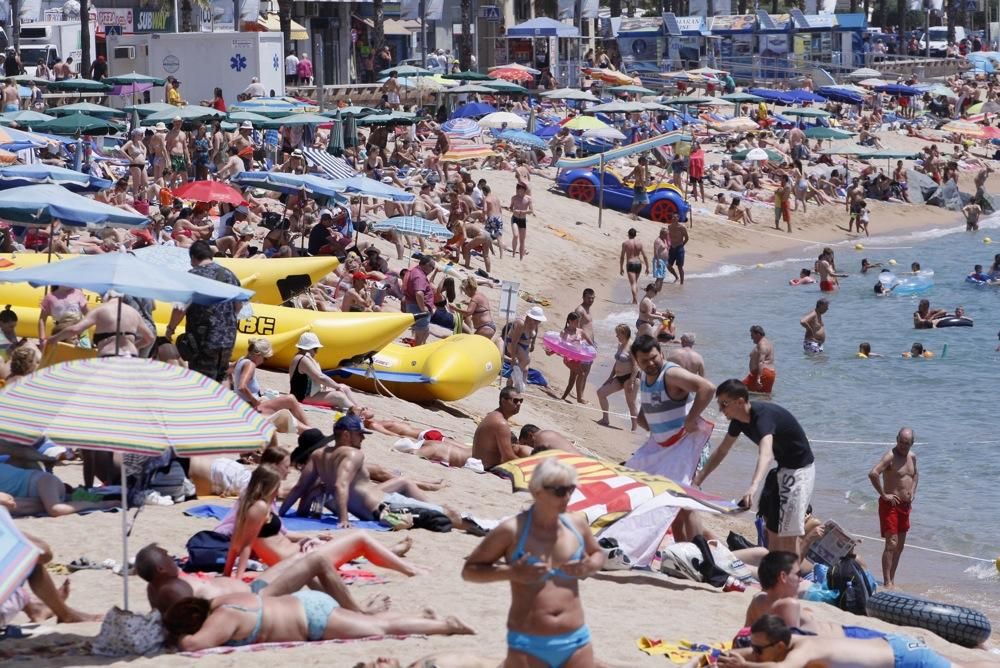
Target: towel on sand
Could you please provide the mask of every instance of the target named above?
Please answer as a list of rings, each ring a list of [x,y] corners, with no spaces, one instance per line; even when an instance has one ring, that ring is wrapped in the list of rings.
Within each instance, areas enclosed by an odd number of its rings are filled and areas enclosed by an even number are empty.
[[[290,515],[281,518],[284,527],[290,531],[301,531],[305,532],[314,531],[337,530],[339,521],[338,516],[331,514],[324,514],[323,519],[306,518]],[[205,504],[184,510],[185,515],[198,518],[221,520],[229,513],[229,507],[217,505]],[[376,531],[387,531],[390,529],[375,521],[362,521],[351,517],[352,528],[358,528]]]

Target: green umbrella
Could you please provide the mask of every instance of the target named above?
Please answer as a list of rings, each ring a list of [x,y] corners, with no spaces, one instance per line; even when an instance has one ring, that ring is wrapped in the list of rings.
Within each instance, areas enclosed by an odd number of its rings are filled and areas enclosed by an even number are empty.
[[[51,120],[56,117],[32,110],[20,110],[22,111],[10,112],[1,115],[3,120],[16,123],[20,125],[29,125],[43,122]]]
[[[68,114],[46,122],[33,125],[34,129],[43,132],[60,135],[107,135],[120,133],[123,127],[103,119],[81,113]]]
[[[53,115],[60,116],[76,113],[81,113],[101,118],[118,117],[125,117],[127,112],[109,107],[88,102],[77,103],[49,109]]]
[[[837,128],[833,128],[816,125],[805,128],[805,137],[813,139],[843,139],[851,137],[855,135],[855,133]]]
[[[882,150],[858,153],[859,157],[867,159],[877,158],[894,159],[912,159],[920,156],[920,151],[909,152],[896,149],[884,149]]]
[[[343,155],[344,151],[344,119],[339,114],[333,118],[329,136],[329,140],[327,148],[327,153],[338,157]]]
[[[461,72],[442,75],[442,78],[463,81],[491,81],[493,78],[485,74],[473,71],[467,71],[465,72]]]
[[[770,149],[762,149],[766,152],[769,162],[780,163],[784,162],[784,155],[777,151]],[[746,157],[750,150],[756,150],[754,149],[746,149],[735,153],[730,156],[732,160],[739,162],[743,161]]]
[[[239,111],[228,113],[227,119],[235,123],[240,123],[244,121],[249,121],[255,125],[269,123],[273,119],[253,112]]]
[[[109,92],[111,87],[103,83],[89,79],[78,78],[51,82],[47,85],[50,91],[91,92]]]
[[[161,86],[165,85],[165,79],[160,78],[134,72],[131,73],[108,77],[103,80],[104,83],[111,85],[123,85],[146,84],[153,86]]]
[[[425,68],[409,65],[402,65],[404,66],[393,67],[385,69],[379,72],[379,75],[385,77],[390,76],[391,72],[396,72],[398,77],[406,77],[429,76],[434,74],[434,72]]]
[[[495,80],[493,81],[484,81],[482,85],[493,90],[500,92],[508,93],[527,94],[528,90],[525,88],[516,84],[502,80]]]
[[[797,108],[781,112],[781,115],[805,117],[806,118],[813,118],[830,117],[831,113],[824,110],[811,108]]]
[[[128,113],[138,113],[139,116],[143,118],[154,113],[176,109],[175,105],[159,102],[152,102],[154,103],[135,104],[124,107],[124,111]]]
[[[747,93],[733,93],[721,96],[721,99],[736,103],[749,103],[747,102],[758,103],[765,100],[759,96]]]
[[[403,125],[411,125],[417,123],[419,118],[414,114],[403,112],[391,112],[393,113],[374,114],[357,118],[356,125],[361,126],[390,125],[388,126]]]
[[[640,86],[634,85],[623,85],[621,86],[615,86],[605,89],[609,92],[644,95],[652,95],[656,94],[656,91]]]
[[[342,117],[353,116],[361,116],[379,113],[376,109],[368,107],[358,106],[345,106],[347,107],[328,110],[320,114],[334,119],[338,114]]]
[[[300,113],[281,117],[276,119],[271,119],[265,122],[260,122],[261,127],[276,129],[283,126],[290,126],[322,125],[330,122],[330,118],[322,115],[311,113]]]
[[[142,122],[143,125],[154,125],[159,122],[170,123],[177,117],[186,122],[205,121],[209,120],[220,119],[225,116],[223,113],[212,108],[198,105],[187,105],[189,106],[176,107],[149,115]]]
[[[47,79],[24,74],[26,75],[18,75],[11,78],[20,85],[26,85],[36,84],[40,86],[48,86],[51,82]]]
[[[666,103],[672,105],[699,105],[708,103],[713,101],[714,98],[702,96],[677,96],[679,97],[670,98],[663,101]]]

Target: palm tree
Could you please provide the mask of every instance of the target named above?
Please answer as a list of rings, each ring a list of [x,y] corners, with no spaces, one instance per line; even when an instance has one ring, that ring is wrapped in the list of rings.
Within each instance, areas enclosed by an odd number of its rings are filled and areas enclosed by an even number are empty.
[[[373,0],[373,28],[370,41],[371,47],[376,53],[385,45],[384,30],[384,0]]]
[[[897,10],[899,21],[899,33],[900,53],[906,55],[908,47],[906,19],[908,8],[908,4],[907,0],[898,0],[897,5]]]
[[[12,19],[12,28],[11,43],[19,55],[19,34],[21,22],[20,19],[20,0],[11,0],[10,4]],[[24,65],[22,60],[22,67]]]
[[[92,35],[90,31],[89,18],[89,12],[90,4],[89,0],[80,0],[79,4],[80,8],[81,36],[81,51],[80,76],[85,77],[89,74],[91,65],[90,55]]]
[[[472,35],[472,4],[471,0],[461,0],[461,14],[462,36],[460,44],[459,59],[460,69],[463,71],[471,70],[471,59],[473,50]]]
[[[279,27],[282,33],[284,45],[286,49],[291,48],[291,22],[292,0],[278,0]],[[235,17],[237,27],[241,17]]]

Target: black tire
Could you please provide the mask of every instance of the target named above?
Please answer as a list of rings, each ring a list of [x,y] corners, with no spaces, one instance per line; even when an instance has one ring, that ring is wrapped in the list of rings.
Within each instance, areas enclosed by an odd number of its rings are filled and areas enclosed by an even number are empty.
[[[986,641],[991,636],[991,623],[981,612],[965,607],[940,603],[901,593],[882,591],[871,596],[868,600],[868,615],[889,623],[916,627],[930,631],[951,642],[967,647],[975,647]]]

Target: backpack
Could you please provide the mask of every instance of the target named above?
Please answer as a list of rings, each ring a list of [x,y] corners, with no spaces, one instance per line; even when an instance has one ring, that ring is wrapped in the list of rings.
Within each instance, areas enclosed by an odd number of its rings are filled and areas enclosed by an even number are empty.
[[[227,558],[230,545],[230,537],[210,530],[203,530],[196,533],[187,541],[186,546],[189,557],[188,561],[184,566],[185,572],[222,572]]]
[[[844,556],[836,564],[832,565],[827,575],[827,588],[839,593],[835,604],[843,610],[863,616],[867,615],[867,606],[869,597],[874,593],[874,588],[864,570],[853,556]]]

